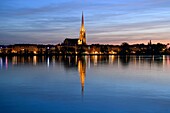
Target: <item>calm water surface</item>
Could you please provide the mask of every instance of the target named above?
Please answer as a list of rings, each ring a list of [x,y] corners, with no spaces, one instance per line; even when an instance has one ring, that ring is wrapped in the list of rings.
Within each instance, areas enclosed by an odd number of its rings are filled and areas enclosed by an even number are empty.
[[[16,56],[12,57],[0,57],[0,113],[170,113],[170,56],[128,56],[124,57],[116,56],[85,56],[81,57],[71,56],[56,56],[46,57],[42,56],[24,57],[19,57]]]

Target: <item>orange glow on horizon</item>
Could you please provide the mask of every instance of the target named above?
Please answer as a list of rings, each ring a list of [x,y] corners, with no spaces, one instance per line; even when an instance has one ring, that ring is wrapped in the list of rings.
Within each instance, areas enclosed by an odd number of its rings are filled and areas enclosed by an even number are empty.
[[[149,44],[148,43],[150,40],[149,39],[147,40],[139,40],[125,41],[111,41],[109,42],[105,41],[101,42],[93,41],[89,42],[91,41],[87,42],[89,45],[92,44],[105,44],[116,45],[120,45],[124,42],[126,42],[130,44],[143,44],[141,43],[145,44]],[[152,41],[152,44],[163,43],[161,44],[166,44],[170,43],[170,40],[151,40]]]

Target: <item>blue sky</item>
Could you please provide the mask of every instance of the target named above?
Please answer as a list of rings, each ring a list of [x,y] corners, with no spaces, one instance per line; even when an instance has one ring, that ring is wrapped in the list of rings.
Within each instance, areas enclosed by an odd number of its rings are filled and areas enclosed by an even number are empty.
[[[85,22],[85,26],[87,33],[87,41],[90,45],[91,43],[114,44],[121,44],[122,42],[135,43],[145,43],[152,39],[155,43],[159,42],[166,43],[170,43],[170,0],[0,0],[0,44],[28,43],[56,44],[61,43],[66,38],[78,38],[81,21],[81,14],[84,10]]]

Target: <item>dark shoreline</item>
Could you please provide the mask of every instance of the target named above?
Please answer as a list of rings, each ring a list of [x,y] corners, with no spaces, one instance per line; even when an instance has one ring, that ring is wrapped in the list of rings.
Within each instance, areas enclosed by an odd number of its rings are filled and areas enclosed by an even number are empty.
[[[108,56],[112,55],[117,56],[123,56],[121,57],[126,56],[134,56],[132,55],[137,56],[159,56],[166,55],[170,55],[170,54],[0,54],[0,57],[7,56],[97,56],[95,55],[100,56]]]

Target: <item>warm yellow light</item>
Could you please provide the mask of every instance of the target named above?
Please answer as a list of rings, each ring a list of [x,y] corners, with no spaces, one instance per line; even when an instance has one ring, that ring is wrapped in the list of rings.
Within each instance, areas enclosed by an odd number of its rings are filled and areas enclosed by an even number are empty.
[[[134,54],[137,52],[133,51],[131,52]]]
[[[94,54],[98,54],[98,51],[94,51]]]
[[[108,53],[113,54],[117,54],[117,52],[111,51]]]
[[[82,40],[78,40],[78,45],[82,45]]]
[[[34,50],[34,54],[37,54],[36,50],[35,52]]]
[[[13,50],[12,49],[12,53],[17,53],[17,51]]]
[[[34,56],[33,59],[33,64],[36,65],[37,63],[37,56]]]
[[[81,28],[81,31],[83,31],[82,33],[83,35],[83,32],[87,31],[84,29],[86,28]]]
[[[86,54],[89,54],[89,52],[87,51],[83,52]]]

